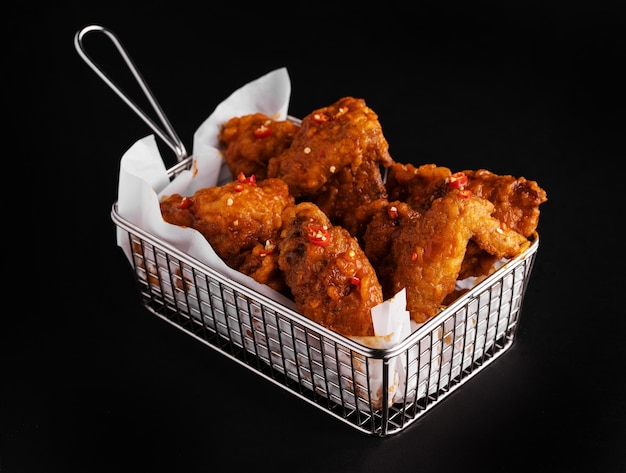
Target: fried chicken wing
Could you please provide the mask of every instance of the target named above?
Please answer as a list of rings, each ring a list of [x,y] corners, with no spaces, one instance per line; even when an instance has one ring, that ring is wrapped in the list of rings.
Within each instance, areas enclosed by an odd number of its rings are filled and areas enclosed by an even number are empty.
[[[503,228],[500,221],[491,216],[495,206],[487,200],[476,196],[469,196],[456,189],[433,201],[429,209],[421,216],[407,214],[407,218],[398,219],[398,228],[390,242],[388,257],[377,266],[382,284],[385,298],[390,297],[402,289],[407,289],[407,307],[414,321],[421,323],[436,315],[446,297],[453,292],[470,239],[474,239],[481,248],[500,258],[509,258],[517,255],[527,248],[530,243],[527,238],[511,229]],[[372,238],[380,237],[378,232],[366,233],[366,248]]]
[[[227,265],[253,277],[261,283],[268,283],[277,289],[281,285],[277,283],[277,261],[273,257],[259,262],[270,252],[278,238],[283,224],[282,216],[287,207],[294,205],[294,198],[289,194],[287,184],[279,179],[266,179],[259,182],[249,177],[235,180],[224,185],[200,189],[188,198],[175,194],[163,200],[160,205],[163,218],[167,222],[196,229],[206,238],[216,252]]]
[[[510,175],[502,176],[483,169],[476,171],[468,170],[452,173],[449,168],[428,164],[416,167],[411,164],[403,164],[395,163],[390,169],[386,184],[390,199],[397,199],[409,203],[411,207],[422,213],[426,212],[434,201],[458,186],[492,202],[494,206],[494,217],[501,221],[503,227],[509,227],[528,238],[534,234],[538,223],[540,205],[547,200],[545,191],[534,181],[529,181],[524,178],[516,178]],[[499,257],[481,248],[474,239],[468,243],[466,254],[459,275],[459,279],[488,275]]]
[[[359,191],[358,199],[371,199],[378,198],[380,193],[386,191],[382,185],[382,179],[375,174],[380,171],[377,165],[390,166],[393,161],[388,151],[389,147],[376,113],[368,107],[362,98],[344,97],[329,106],[317,109],[303,118],[300,127],[289,148],[279,155],[270,159],[268,165],[268,177],[281,177],[288,183],[290,191],[296,199],[314,201],[320,193],[326,194],[325,200],[342,203],[341,199],[354,199],[350,194],[357,186],[365,183],[363,175],[367,174],[374,181],[365,188]],[[333,189],[321,189],[325,185],[333,186]],[[332,179],[338,173],[342,173],[339,178]],[[375,197],[370,197],[367,193],[374,193]]]
[[[498,175],[484,169],[474,171],[470,170],[463,171],[468,178],[466,188],[476,195],[487,199],[493,203],[495,207],[494,216],[511,228],[529,238],[536,231],[539,221],[540,205],[547,201],[547,193],[536,181],[528,180],[523,177],[517,178],[510,175]]]
[[[226,162],[234,178],[241,172],[247,176],[254,174],[257,180],[261,180],[267,178],[267,164],[269,159],[280,154],[289,147],[299,128],[294,122],[288,120],[282,121],[274,120],[262,113],[255,113],[229,119],[220,130],[219,139],[219,144]]]
[[[340,226],[333,226],[327,216],[314,203],[304,202],[291,207],[279,243],[278,264],[284,275],[285,282],[293,295],[297,310],[305,316],[330,329],[347,336],[374,336],[371,314],[371,308],[383,301],[382,290],[375,271],[355,238]]]

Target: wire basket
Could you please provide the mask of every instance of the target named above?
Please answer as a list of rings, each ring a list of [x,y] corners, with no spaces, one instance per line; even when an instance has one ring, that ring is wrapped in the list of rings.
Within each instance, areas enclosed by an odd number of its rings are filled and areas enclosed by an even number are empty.
[[[514,340],[523,301],[539,242],[538,235],[526,251],[508,262],[418,329],[392,349],[372,349],[323,327],[285,306],[225,276],[122,218],[113,204],[111,217],[119,232],[124,232],[132,251],[132,265],[143,307],[196,339],[311,404],[360,431],[375,436],[388,436],[402,431],[507,350]],[[189,158],[170,170],[174,175],[192,164]]]
[[[117,228],[118,243],[127,239],[131,251],[129,259],[135,276],[141,302],[146,309],[215,350],[325,412],[364,433],[382,437],[401,432],[512,346],[518,325],[522,304],[539,243],[537,234],[528,249],[483,280],[440,313],[426,322],[392,349],[373,349],[325,328],[282,304],[226,276],[123,218],[118,212],[117,202],[112,205],[111,217]],[[81,57],[120,98],[135,111],[176,154],[178,163],[167,171],[171,180],[194,163],[119,40],[110,30],[97,25],[90,25],[77,32],[74,45]],[[92,32],[103,33],[112,41],[137,80],[165,129],[160,128],[96,65],[83,48],[83,37]]]

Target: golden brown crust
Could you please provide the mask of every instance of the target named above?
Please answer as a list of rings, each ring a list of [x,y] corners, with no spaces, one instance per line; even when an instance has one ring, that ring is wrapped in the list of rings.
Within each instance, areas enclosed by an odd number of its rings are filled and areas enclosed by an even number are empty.
[[[445,300],[454,290],[470,240],[474,239],[479,247],[500,258],[509,258],[517,255],[528,247],[529,241],[522,235],[510,229],[502,229],[500,221],[490,216],[494,207],[488,200],[475,196],[469,196],[456,189],[450,191],[444,196],[434,200],[423,216],[394,202],[392,208],[402,209],[393,223],[384,210],[372,219],[373,228],[368,228],[365,235],[365,244],[373,260],[383,288],[383,294],[387,298],[406,288],[407,307],[414,321],[422,323],[437,314]],[[377,237],[386,242],[390,251],[384,254],[385,243],[376,242]],[[380,245],[374,250],[370,249],[372,244]]]
[[[339,170],[348,169],[352,173],[365,162],[375,163],[388,166],[393,162],[388,150],[388,144],[384,136],[377,114],[366,105],[362,98],[344,97],[330,105],[316,110],[302,119],[301,126],[290,147],[277,157],[271,158],[268,164],[268,176],[282,178],[288,183],[290,191],[296,199],[312,201],[322,188]]]
[[[282,121],[276,121],[261,112],[237,117],[233,117],[221,128],[219,136],[219,144],[226,162],[234,178],[238,176],[240,172],[247,176],[255,174],[257,181],[267,178],[267,164],[269,159],[280,154],[291,145],[293,139],[299,128],[294,122],[288,120]]]
[[[341,227],[333,226],[327,216],[313,203],[303,202],[292,208],[293,212],[288,220],[279,244],[279,267],[284,272],[285,281],[293,295],[297,310],[307,317],[328,328],[346,336],[374,336],[371,308],[383,302],[382,290],[375,272],[365,254],[354,237]]]
[[[507,226],[515,230],[528,238],[536,231],[539,221],[540,205],[547,201],[546,191],[540,187],[536,181],[527,180],[523,177],[516,178],[510,175],[498,175],[483,168],[475,171],[469,170],[463,171],[469,178],[466,188],[475,194],[492,202],[495,207],[493,216],[500,220]]]
[[[282,216],[284,209],[294,203],[293,197],[289,194],[286,183],[279,179],[268,179],[256,182],[247,178],[229,182],[222,186],[217,186],[200,189],[188,198],[174,194],[161,202],[161,210],[163,217],[167,222],[179,225],[184,221],[188,227],[196,229],[205,237],[219,256],[232,268],[252,271],[253,276],[259,269],[259,265],[246,260],[257,245],[265,246],[267,241],[277,241],[282,227]],[[262,274],[271,273],[271,269],[265,268]],[[186,203],[182,205],[183,199],[187,199]]]
[[[425,164],[418,166],[408,163],[409,164],[394,163],[389,169],[386,185],[389,196],[389,200],[397,200],[408,203],[411,207],[421,213],[426,212],[434,200],[446,194],[449,190],[448,180],[452,173],[449,168],[432,164]]]

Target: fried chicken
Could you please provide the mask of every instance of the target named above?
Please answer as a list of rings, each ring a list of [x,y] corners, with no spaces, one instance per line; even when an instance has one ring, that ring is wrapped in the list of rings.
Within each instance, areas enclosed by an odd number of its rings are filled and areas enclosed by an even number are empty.
[[[261,180],[267,178],[267,164],[269,159],[280,154],[289,147],[300,126],[289,120],[281,121],[274,120],[262,113],[255,113],[229,119],[220,130],[219,139],[219,144],[226,162],[234,178],[241,172],[246,176],[255,175],[257,180]]]
[[[350,235],[344,228],[332,225],[328,217],[314,203],[304,202],[290,208],[278,246],[279,251],[278,264],[284,275],[285,282],[291,290],[297,310],[310,319],[328,328],[346,336],[374,336],[371,308],[383,301],[382,289],[374,269],[355,238]]]
[[[268,284],[278,290],[283,290],[276,258],[271,256],[275,243],[278,239],[283,223],[283,212],[288,207],[294,205],[294,198],[289,194],[287,184],[280,179],[267,179],[257,182],[252,176],[247,178],[243,177],[223,185],[200,189],[188,198],[175,194],[163,199],[160,204],[162,216],[166,222],[196,229],[206,238],[216,252],[223,260],[229,266],[251,276],[260,283]]]
[[[494,216],[501,221],[504,227],[508,227],[529,238],[533,235],[537,227],[539,216],[539,206],[547,200],[546,192],[534,181],[529,181],[522,177],[518,178],[508,175],[498,175],[483,169],[475,171],[469,170],[452,173],[449,168],[428,164],[417,167],[411,164],[403,164],[395,163],[390,169],[386,184],[390,200],[395,199],[407,202],[413,208],[423,213],[428,210],[434,200],[441,197],[456,187],[461,187],[480,197],[487,199],[494,205]],[[462,279],[487,275],[492,271],[498,258],[483,249],[473,240],[468,243],[466,254],[458,278]]]
[[[385,216],[383,212],[372,219],[372,224],[387,230],[380,232],[373,226],[365,231],[365,248],[371,248],[371,244],[382,245],[376,239],[391,235],[388,254],[379,261],[382,251],[368,250],[374,260],[385,298],[391,297],[402,289],[406,289],[407,307],[414,321],[421,323],[436,315],[446,297],[453,292],[470,239],[476,242],[479,247],[498,258],[511,258],[525,250],[531,244],[527,238],[511,229],[503,228],[499,220],[491,216],[495,206],[487,200],[476,196],[469,196],[461,190],[454,189],[434,201],[424,214],[412,213],[398,203],[389,204],[403,210],[394,218],[398,221],[385,223],[384,219],[393,220],[394,213]],[[396,224],[397,228],[392,232],[388,229]]]
[[[494,204],[494,217],[501,221],[502,225],[512,229],[528,238],[533,236],[538,226],[540,210],[540,205],[547,201],[547,193],[534,181],[527,180],[523,177],[517,178],[510,175],[499,175],[484,169],[474,171],[468,170],[462,171],[469,179],[465,187],[474,194],[487,199]],[[492,271],[497,258],[478,246],[475,242],[470,242],[458,279],[486,275]]]
[[[268,165],[268,176],[282,178],[288,183],[290,191],[298,201],[310,201],[315,203],[330,217],[332,224],[344,226],[354,237],[356,224],[353,220],[353,209],[357,207],[387,195],[380,168],[390,166],[393,162],[388,150],[388,143],[384,136],[377,114],[367,106],[363,99],[344,97],[329,106],[317,109],[302,119],[301,126],[290,147],[281,154],[270,159]]]
[[[380,280],[383,284],[384,299],[391,298],[394,294],[390,292],[385,292],[384,282],[390,280],[390,275],[395,269],[395,264],[390,255],[390,249],[393,241],[403,227],[408,226],[410,222],[421,218],[421,214],[411,208],[407,203],[399,201],[390,202],[385,199],[380,199],[359,209],[364,226],[363,235],[361,239],[361,245],[370,262],[375,269]]]
[[[484,169],[474,171],[470,170],[463,171],[468,178],[466,188],[476,195],[487,199],[493,203],[495,207],[493,216],[497,218],[510,228],[527,237],[531,237],[536,230],[538,225],[540,212],[539,206],[547,201],[547,192],[540,187],[536,181],[528,180],[523,177],[517,178],[510,175],[499,175]]]

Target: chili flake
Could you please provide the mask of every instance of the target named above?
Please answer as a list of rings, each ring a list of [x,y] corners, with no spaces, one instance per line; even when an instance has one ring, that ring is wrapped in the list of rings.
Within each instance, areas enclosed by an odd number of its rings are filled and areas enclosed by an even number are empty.
[[[269,239],[265,241],[265,245],[264,248],[260,253],[260,257],[264,257],[275,252],[276,245],[273,240]]]
[[[255,137],[260,138],[265,138],[271,136],[272,132],[271,128],[265,124],[263,124],[255,129],[254,128],[254,133]]]
[[[240,172],[237,177],[237,179],[240,183],[245,184],[256,185],[256,178],[254,174],[252,174],[248,177],[246,177],[244,173]]]
[[[388,214],[391,219],[397,219],[399,214],[398,215],[398,210],[396,206],[391,206],[389,207],[388,208]]]
[[[179,208],[182,209],[186,209],[190,207],[191,203],[192,203],[190,198],[185,196],[185,198],[184,196],[179,204]]]
[[[467,175],[462,172],[454,172],[448,179],[448,184],[451,189],[460,189],[464,187],[468,183],[468,179]]]
[[[307,235],[310,242],[318,246],[327,246],[330,241],[330,233],[326,225],[320,225],[312,224],[308,226]]]
[[[350,278],[350,282],[351,284],[356,286],[360,285],[361,281],[361,279],[355,275]]]

